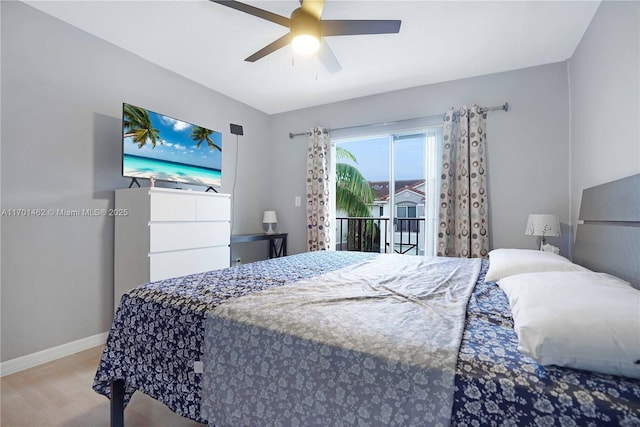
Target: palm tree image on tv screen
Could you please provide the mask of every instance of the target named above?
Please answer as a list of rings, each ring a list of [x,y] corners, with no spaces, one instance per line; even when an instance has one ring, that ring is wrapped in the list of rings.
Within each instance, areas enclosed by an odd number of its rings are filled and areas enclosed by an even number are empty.
[[[153,178],[166,181],[216,187],[221,187],[222,169],[222,133],[212,130],[128,104],[123,103],[123,156],[122,173],[124,177],[139,178]]]

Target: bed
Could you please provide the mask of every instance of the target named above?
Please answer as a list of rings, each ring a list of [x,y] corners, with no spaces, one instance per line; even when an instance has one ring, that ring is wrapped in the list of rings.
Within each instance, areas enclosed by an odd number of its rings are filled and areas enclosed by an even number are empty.
[[[414,256],[389,256],[352,252],[321,252],[296,255],[142,285],[122,297],[93,384],[95,391],[111,398],[111,425],[123,425],[123,409],[135,390],[146,393],[182,416],[211,425],[448,425],[465,426],[504,425],[619,425],[640,426],[640,379],[542,363],[522,352],[509,295],[493,280],[484,280],[491,266],[488,261],[426,258],[416,263]],[[574,258],[587,268],[613,274],[640,288],[640,175],[585,190]],[[355,306],[358,313],[378,313],[362,304],[365,299],[389,313],[411,307],[409,318],[427,317],[410,326],[392,317],[360,315],[352,322],[345,322],[340,308],[327,305],[338,288],[342,305]],[[389,264],[401,265],[407,276],[435,273],[421,282],[435,284],[430,287],[414,283],[407,285],[389,276]],[[340,286],[340,278],[361,283],[366,295]],[[423,333],[438,341],[436,345],[412,341],[412,337]],[[358,273],[368,265],[382,275],[373,280]],[[443,305],[456,306],[458,311],[437,316]],[[436,317],[445,322],[437,327],[425,327]],[[393,332],[384,331],[383,325],[397,323]],[[640,317],[634,326],[632,317],[631,331],[640,331]],[[335,324],[322,324],[335,318],[343,320]],[[451,275],[461,279],[451,286]],[[454,331],[441,337],[439,330]],[[385,285],[368,289],[373,282]],[[498,265],[492,256],[491,268]],[[309,304],[310,290],[314,304]]]

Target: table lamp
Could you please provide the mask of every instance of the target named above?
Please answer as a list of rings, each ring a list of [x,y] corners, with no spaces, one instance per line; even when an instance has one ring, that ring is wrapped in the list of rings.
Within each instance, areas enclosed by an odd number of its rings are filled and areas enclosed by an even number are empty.
[[[542,250],[542,246],[546,243],[546,236],[560,236],[560,225],[558,216],[554,214],[530,214],[528,218],[527,225],[525,231],[525,235],[539,236],[540,242],[539,248]]]
[[[263,224],[268,224],[268,228],[266,232],[266,234],[274,234],[275,232],[275,226],[277,223],[277,219],[276,212],[274,211],[264,211],[263,218]]]

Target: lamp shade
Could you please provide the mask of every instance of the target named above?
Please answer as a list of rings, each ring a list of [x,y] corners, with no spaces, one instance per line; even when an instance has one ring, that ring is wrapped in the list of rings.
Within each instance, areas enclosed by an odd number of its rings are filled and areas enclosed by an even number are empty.
[[[277,223],[277,216],[275,211],[264,211],[263,218],[263,223],[268,224],[273,224]]]
[[[557,215],[553,214],[530,214],[528,218],[527,225],[525,231],[525,235],[542,236],[561,236],[559,219]]]
[[[292,13],[290,21],[291,23],[292,47],[295,52],[306,55],[314,53],[318,51],[320,46],[321,29],[319,20],[304,8],[299,8]]]
[[[268,224],[268,228],[266,232],[268,234],[274,234],[275,232],[275,224],[277,223],[277,219],[276,212],[274,211],[264,211],[263,216],[263,222],[264,224]]]

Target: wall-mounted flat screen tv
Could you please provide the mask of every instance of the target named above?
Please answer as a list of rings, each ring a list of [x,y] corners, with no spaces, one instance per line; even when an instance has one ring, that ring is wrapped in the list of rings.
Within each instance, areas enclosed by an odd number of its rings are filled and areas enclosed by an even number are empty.
[[[123,143],[122,176],[134,178],[154,178],[158,180],[215,187],[221,187],[222,169],[222,133],[170,117],[139,107],[123,103]]]

